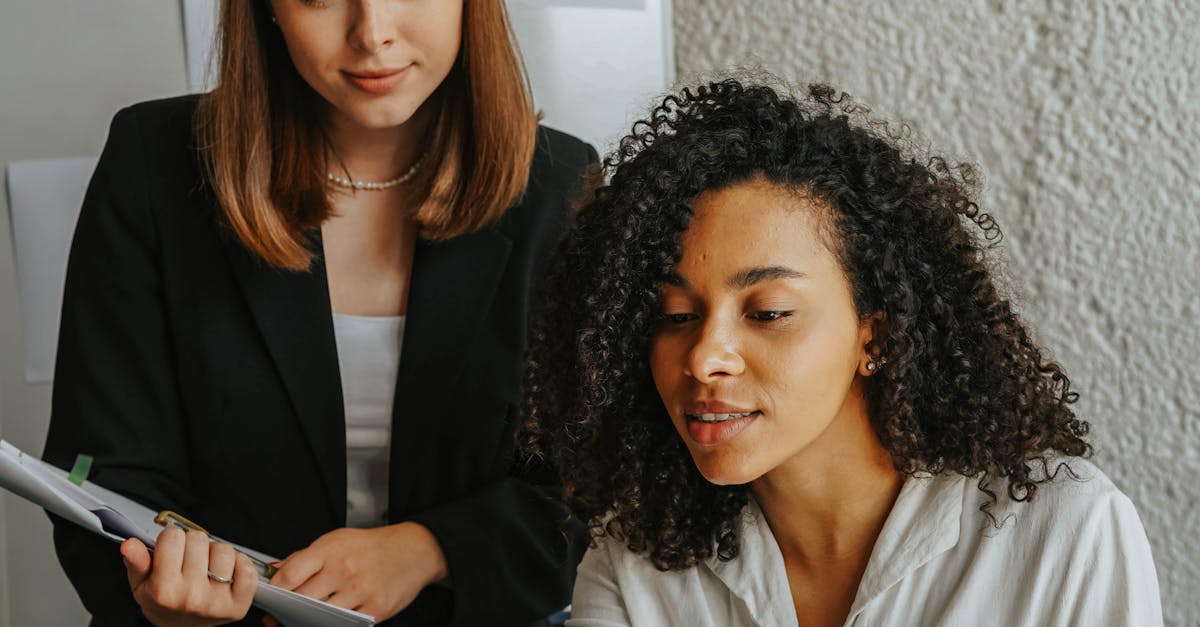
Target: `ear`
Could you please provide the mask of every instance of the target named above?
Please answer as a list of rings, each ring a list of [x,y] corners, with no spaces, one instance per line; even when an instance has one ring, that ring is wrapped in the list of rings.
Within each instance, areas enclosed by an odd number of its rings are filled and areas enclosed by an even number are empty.
[[[876,374],[885,362],[882,356],[882,343],[887,334],[886,324],[887,319],[885,312],[877,312],[861,320],[857,345],[861,347],[857,372],[862,376],[867,377]]]

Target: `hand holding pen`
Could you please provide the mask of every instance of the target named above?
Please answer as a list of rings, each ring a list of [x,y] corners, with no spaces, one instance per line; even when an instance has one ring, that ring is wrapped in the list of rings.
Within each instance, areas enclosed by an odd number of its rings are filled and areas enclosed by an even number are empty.
[[[243,618],[249,610],[259,581],[259,574],[248,557],[238,552],[228,543],[210,541],[208,535],[200,531],[186,531],[171,525],[158,535],[153,557],[143,542],[135,538],[127,539],[120,547],[133,595],[146,618],[159,627],[192,627],[222,624]]]
[[[211,542],[218,543],[228,543],[223,540],[210,534],[207,530],[183,516],[171,510],[162,510],[155,517],[153,522],[164,527],[176,527],[185,531],[198,531],[206,534]],[[249,559],[262,581],[268,581],[274,576],[278,569],[278,563],[267,563],[251,555],[240,553]],[[209,577],[221,583],[228,583],[230,582],[209,572]]]

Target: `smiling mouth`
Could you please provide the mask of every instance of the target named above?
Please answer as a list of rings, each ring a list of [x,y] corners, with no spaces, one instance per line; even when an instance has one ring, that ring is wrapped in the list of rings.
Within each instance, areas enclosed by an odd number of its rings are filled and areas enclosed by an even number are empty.
[[[344,73],[352,77],[356,78],[371,79],[386,78],[404,71],[408,66],[395,69],[372,71],[353,71],[345,70]]]
[[[370,94],[384,94],[395,88],[405,79],[413,65],[411,64],[395,70],[352,72],[343,70],[342,73],[346,80],[359,89]]]
[[[719,447],[732,440],[745,430],[762,415],[762,411],[718,413],[714,412],[692,413],[685,413],[686,421],[685,430],[690,441],[701,449],[711,449]],[[726,407],[714,407],[711,409],[726,409]],[[741,409],[735,407],[731,407],[727,409]]]
[[[688,419],[706,423],[717,423],[746,418],[759,413],[759,411],[735,413],[714,413],[692,414],[685,414]]]

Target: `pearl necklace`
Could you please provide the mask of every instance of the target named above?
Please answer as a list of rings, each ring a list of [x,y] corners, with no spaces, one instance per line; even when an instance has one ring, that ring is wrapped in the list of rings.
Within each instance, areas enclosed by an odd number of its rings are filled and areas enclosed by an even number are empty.
[[[341,187],[359,190],[366,190],[373,191],[386,189],[400,185],[411,179],[415,174],[424,160],[423,154],[406,172],[392,179],[378,182],[355,180],[336,175],[331,172],[327,173],[327,179],[331,182]]]

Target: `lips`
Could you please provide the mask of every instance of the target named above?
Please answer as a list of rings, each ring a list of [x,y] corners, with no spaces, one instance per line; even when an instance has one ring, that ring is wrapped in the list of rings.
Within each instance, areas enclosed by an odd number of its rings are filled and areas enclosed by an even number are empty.
[[[756,412],[743,412],[739,413],[717,413],[687,414],[688,419],[693,419],[708,423],[724,422],[730,420],[748,417]]]
[[[705,447],[714,447],[725,443],[736,437],[762,415],[760,411],[719,414],[686,414],[686,425],[688,434],[695,444]],[[711,418],[706,420],[706,416]]]
[[[385,70],[342,71],[343,76],[353,85],[363,91],[373,94],[382,94],[390,91],[402,82],[412,65],[411,64],[402,68]]]
[[[717,400],[699,400],[689,404],[684,409],[685,413],[690,416],[724,416],[753,413],[755,410],[752,406],[740,405]]]
[[[688,434],[695,443],[704,446],[714,446],[728,441],[740,433],[761,415],[761,411],[720,401],[698,401],[688,406],[685,410],[686,423]]]

